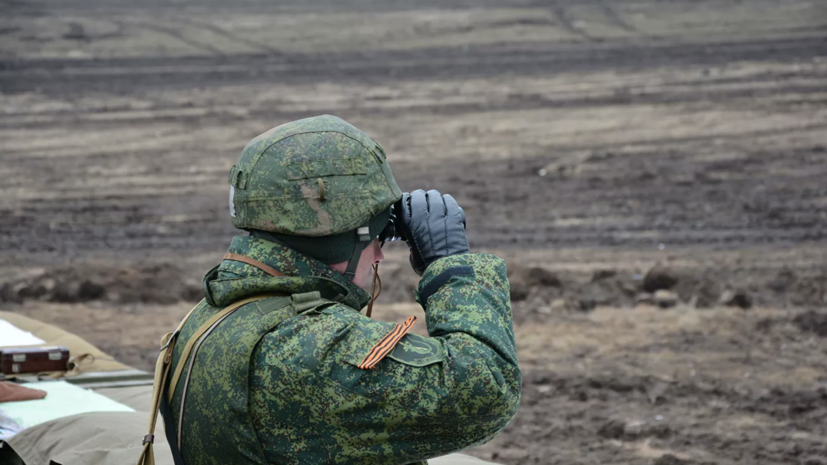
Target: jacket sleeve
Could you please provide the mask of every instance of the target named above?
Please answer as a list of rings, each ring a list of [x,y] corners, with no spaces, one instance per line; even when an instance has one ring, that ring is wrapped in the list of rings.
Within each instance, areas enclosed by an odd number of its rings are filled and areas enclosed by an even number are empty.
[[[424,362],[399,360],[396,351],[371,370],[360,370],[358,387],[368,400],[351,418],[351,430],[371,434],[378,431],[388,440],[381,446],[391,447],[407,458],[434,457],[469,448],[489,441],[507,426],[519,408],[521,375],[518,365],[505,263],[495,256],[483,254],[466,254],[443,258],[431,264],[424,274],[415,293],[417,300],[425,309],[427,328],[431,337],[407,336],[411,345],[418,341],[434,349]],[[363,414],[376,411],[383,413],[375,415]],[[406,346],[405,338],[398,345]]]
[[[417,300],[425,309],[427,326],[430,337],[422,341],[438,349],[438,362],[420,366],[403,365],[396,359],[381,363],[373,370],[362,370],[361,385],[371,390],[368,395],[374,408],[383,410],[381,429],[390,436],[388,443],[400,451],[414,451],[433,457],[469,448],[489,441],[507,426],[519,408],[521,375],[518,365],[510,302],[510,290],[504,260],[485,254],[466,254],[443,258],[431,264],[423,275],[415,292]],[[375,431],[377,416],[373,416],[368,422],[355,424],[353,430]]]
[[[431,264],[424,274],[415,293],[417,301],[425,308],[429,336],[441,340],[445,353],[445,371],[448,376],[445,383],[449,400],[457,415],[461,416],[469,434],[481,436],[466,438],[476,444],[489,440],[506,426],[515,415],[519,405],[521,385],[521,375],[518,364],[510,301],[510,291],[504,260],[489,254],[467,254],[443,258]]]

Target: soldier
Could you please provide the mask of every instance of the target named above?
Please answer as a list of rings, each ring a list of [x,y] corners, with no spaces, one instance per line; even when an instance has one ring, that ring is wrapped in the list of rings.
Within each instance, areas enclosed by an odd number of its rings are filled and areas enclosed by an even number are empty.
[[[465,231],[465,215],[452,197],[435,191],[402,194],[393,177],[383,148],[353,126],[334,116],[318,116],[281,125],[251,140],[230,173],[230,211],[234,226],[249,233],[234,238],[223,261],[205,275],[202,284],[205,299],[192,310],[176,331],[166,337],[156,372],[156,399],[159,403],[176,464],[412,464],[488,442],[508,424],[518,409],[521,384],[504,261],[492,255],[470,253]],[[371,273],[383,259],[382,244],[392,236],[403,236],[410,247],[410,263],[421,278],[415,297],[424,309],[429,338],[407,333],[416,317],[399,324],[376,321],[359,312],[370,302]],[[153,418],[141,463],[151,462]]]

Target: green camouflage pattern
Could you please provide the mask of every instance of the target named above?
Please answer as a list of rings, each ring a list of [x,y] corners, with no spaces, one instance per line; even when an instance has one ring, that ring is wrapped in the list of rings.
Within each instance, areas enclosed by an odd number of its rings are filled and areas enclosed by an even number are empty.
[[[401,198],[402,193],[395,181],[387,162],[384,149],[361,131],[336,116],[324,115],[291,122],[269,130],[250,141],[244,149],[238,162],[230,171],[231,199],[234,226],[240,229],[255,229],[290,235],[315,237],[338,234],[354,230]]]
[[[368,293],[325,264],[276,243],[250,236],[236,236],[232,241],[227,253],[249,256],[271,266],[286,276],[275,278],[256,268],[241,262],[226,260],[205,275],[202,286],[206,302],[212,307],[223,308],[232,303],[257,294],[268,293],[287,295],[318,291],[325,297],[355,309],[361,309],[372,299]]]
[[[219,309],[241,299],[266,292],[286,295],[317,291],[322,299],[309,307],[298,308],[282,297],[246,304],[217,328],[201,345],[189,384],[183,420],[182,454],[187,464],[261,463],[282,464],[413,464],[487,442],[505,427],[518,410],[521,384],[504,261],[488,254],[469,254],[443,258],[432,264],[424,274],[415,295],[423,307],[430,337],[408,334],[372,371],[357,368],[367,352],[395,326],[365,317],[358,310],[370,300],[368,294],[325,265],[277,244],[252,237],[235,237],[228,252],[250,256],[288,275],[276,278],[244,263],[225,260],[205,277],[206,298],[184,326],[173,355],[172,372],[180,361],[180,352],[195,329]],[[184,382],[179,383],[170,407],[174,418],[164,418],[177,426]]]
[[[263,446],[259,441],[249,413],[250,398],[249,385],[251,366],[249,362],[256,347],[263,335],[269,332],[282,322],[296,315],[289,297],[277,297],[246,304],[231,314],[221,324],[222,330],[208,336],[198,348],[197,359],[189,383],[178,383],[176,391],[186,390],[184,429],[186,435],[181,438],[186,464],[211,463],[222,464],[267,463]],[[179,394],[171,404],[174,412],[180,411],[183,394]],[[212,312],[204,311],[198,315],[201,325]]]

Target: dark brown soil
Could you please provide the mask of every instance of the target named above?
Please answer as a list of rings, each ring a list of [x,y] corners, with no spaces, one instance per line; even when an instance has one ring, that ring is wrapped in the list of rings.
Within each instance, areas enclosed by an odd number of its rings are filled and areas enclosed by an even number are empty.
[[[17,2],[0,0],[0,223],[0,305],[77,331],[128,364],[150,368],[159,335],[169,330],[198,297],[201,275],[218,260],[235,232],[228,220],[226,174],[248,139],[284,121],[322,113],[336,114],[364,129],[387,149],[397,180],[404,189],[435,188],[452,193],[467,212],[471,246],[507,258],[525,388],[521,412],[502,436],[470,453],[509,464],[826,464],[827,242],[827,13],[822,3],[802,0],[706,1],[511,0],[262,2],[81,0]],[[411,302],[417,278],[408,268],[403,244],[388,246],[379,317],[396,320],[419,310]],[[657,291],[674,293],[675,306],[655,307]]]

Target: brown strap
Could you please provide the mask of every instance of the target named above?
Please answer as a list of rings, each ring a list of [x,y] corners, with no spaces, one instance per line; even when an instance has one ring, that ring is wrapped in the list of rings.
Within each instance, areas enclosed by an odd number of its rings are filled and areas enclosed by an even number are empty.
[[[371,316],[374,303],[378,298],[381,293],[382,288],[382,284],[378,272],[378,263],[373,265],[374,274],[372,286],[371,291],[371,298],[366,311],[366,315],[369,319]],[[377,282],[378,284],[378,291],[377,288]]]
[[[255,267],[268,274],[275,277],[281,277],[285,276],[285,275],[273,268],[259,261],[249,257],[243,255],[237,254],[228,253],[223,256],[224,260],[230,260],[235,261],[242,262]]]
[[[188,370],[184,376],[184,383],[179,412],[177,428],[177,444],[179,452],[182,448],[183,420],[183,416],[185,408],[189,381],[192,373],[197,355],[201,345],[214,329],[230,315],[232,314],[234,310],[225,313],[217,320],[199,337],[197,342],[192,350],[192,359],[189,364]],[[187,361],[182,359],[181,366]],[[173,390],[174,393],[174,385]]]
[[[260,294],[237,302],[219,311],[212,316],[205,322],[191,335],[182,352],[177,366],[167,388],[168,401],[172,401],[173,396],[181,375],[191,352],[200,337],[215,323],[223,317],[244,305],[270,297],[275,296],[271,294]]]
[[[183,327],[186,322],[200,303],[200,301],[184,318],[180,323],[175,331],[164,336],[161,341],[161,349],[156,364],[154,378],[152,400],[148,428],[148,434],[144,436],[142,443],[142,450],[138,461],[138,465],[155,465],[154,454],[153,448],[155,427],[157,420],[158,412],[166,378],[169,372],[172,353],[177,335]]]

